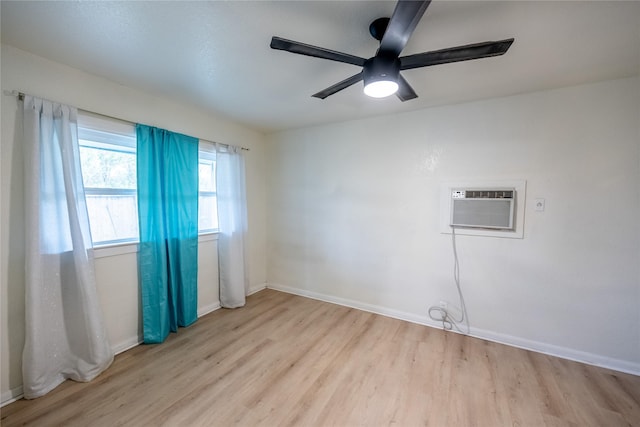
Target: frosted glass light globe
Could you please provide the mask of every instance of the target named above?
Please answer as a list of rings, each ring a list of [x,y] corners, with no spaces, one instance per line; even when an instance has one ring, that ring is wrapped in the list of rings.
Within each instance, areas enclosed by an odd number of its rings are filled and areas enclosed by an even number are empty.
[[[398,88],[397,82],[389,80],[379,80],[368,83],[364,88],[364,93],[368,96],[376,98],[383,98],[392,95],[397,92]]]

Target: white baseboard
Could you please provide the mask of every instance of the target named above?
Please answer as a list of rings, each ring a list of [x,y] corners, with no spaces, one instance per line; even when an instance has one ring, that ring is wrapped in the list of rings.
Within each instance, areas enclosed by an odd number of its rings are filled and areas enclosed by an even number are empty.
[[[267,283],[262,283],[262,284],[250,286],[247,296],[249,296],[261,291],[267,288]]]
[[[20,387],[3,392],[0,398],[0,407],[7,405],[16,401],[23,397],[23,386],[18,386]]]
[[[140,336],[134,336],[136,337],[131,337],[115,345],[112,345],[112,349],[116,355],[124,352],[134,347],[135,347],[143,342],[143,338]]]
[[[203,307],[199,308],[197,314],[198,317],[201,317],[212,312],[221,308],[220,302],[218,301]]]
[[[473,337],[506,345],[549,355],[630,374],[640,376],[640,363],[631,362],[546,343],[471,327],[469,335]],[[306,290],[273,283],[268,283],[267,288],[353,308],[440,329],[442,328],[441,323],[431,320],[426,314],[422,316],[385,307]]]
[[[640,364],[582,351],[570,348],[522,338],[513,336],[475,328],[471,328],[471,335],[478,338],[523,349],[582,363],[609,369],[638,376],[640,376]]]

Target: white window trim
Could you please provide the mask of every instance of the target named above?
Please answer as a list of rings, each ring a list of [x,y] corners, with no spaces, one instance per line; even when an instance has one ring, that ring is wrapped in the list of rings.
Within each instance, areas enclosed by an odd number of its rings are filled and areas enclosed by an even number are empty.
[[[98,149],[115,151],[136,154],[136,136],[135,127],[132,123],[84,111],[80,111],[78,118],[78,136],[81,141],[86,141],[86,143],[81,143],[82,146],[91,147]],[[99,188],[89,187],[84,187],[85,195],[120,195],[137,196],[137,189],[132,189]],[[94,248],[110,248],[134,245],[139,241],[137,236],[134,238],[130,238],[118,240],[113,240],[101,242],[93,242]]]
[[[139,252],[139,241],[134,242],[118,243],[95,246],[93,248],[93,258],[96,259],[117,256]],[[209,232],[198,235],[198,244],[211,241],[217,241],[220,234],[216,231],[214,232]]]
[[[208,141],[200,139],[199,142],[199,159],[201,151],[210,155],[213,162],[215,162],[216,150],[216,145]],[[203,230],[199,230],[199,236],[205,236],[214,233],[217,235],[219,229],[205,229]],[[217,191],[199,191],[199,197],[202,195],[215,195],[217,198]]]

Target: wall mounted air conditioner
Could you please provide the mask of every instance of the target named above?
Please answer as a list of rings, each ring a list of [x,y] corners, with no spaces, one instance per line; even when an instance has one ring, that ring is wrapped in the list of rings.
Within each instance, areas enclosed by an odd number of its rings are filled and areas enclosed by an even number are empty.
[[[515,188],[451,188],[451,194],[450,217],[450,225],[457,227],[508,230],[514,230],[514,218],[516,194]]]

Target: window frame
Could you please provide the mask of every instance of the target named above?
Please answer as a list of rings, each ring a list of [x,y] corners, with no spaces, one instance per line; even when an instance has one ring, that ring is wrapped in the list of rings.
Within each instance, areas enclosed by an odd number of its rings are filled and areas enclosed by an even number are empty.
[[[213,165],[214,180],[217,166],[216,161],[216,148],[215,144],[203,140],[199,140],[199,166],[203,158],[204,159],[211,161]],[[202,191],[200,187],[200,180],[199,182],[198,195],[199,201],[202,196],[216,197],[216,204],[217,202],[217,182],[215,182],[216,191]],[[217,234],[219,231],[219,227],[207,229],[200,229],[200,225],[198,225],[198,235],[202,235]],[[198,208],[198,217],[200,217],[200,202]],[[216,217],[217,215],[217,206],[216,208]],[[219,225],[218,221],[215,222]]]
[[[80,148],[84,147],[101,150],[136,155],[136,137],[134,124],[89,113],[81,112],[78,117],[78,138]],[[83,175],[83,184],[85,196],[105,196],[109,197],[118,196],[133,197],[137,213],[137,185],[133,188],[99,187],[85,186]],[[96,241],[92,233],[92,245],[96,248],[100,248],[118,245],[138,244],[139,240],[139,231],[136,217],[136,233],[135,237]]]
[[[80,110],[78,117],[78,137],[80,147],[86,147],[109,151],[122,152],[137,155],[137,147],[135,125],[132,123]],[[134,196],[137,210],[137,183],[135,188],[91,187],[85,186],[83,181],[85,196]],[[97,249],[103,249],[131,246],[137,250],[140,239],[138,226],[136,225],[136,237],[99,241],[94,241],[92,236],[92,246]],[[208,141],[199,140],[198,153],[198,166],[204,158],[213,163],[214,185],[218,185],[215,181],[216,161],[216,145]],[[216,240],[219,228],[200,229],[200,221],[198,220],[198,231],[199,241]],[[217,197],[217,191],[200,191],[200,181],[199,183],[198,200],[202,196]],[[103,256],[111,256],[113,251],[107,249]],[[200,204],[199,202],[198,219],[200,216]],[[126,254],[131,251],[124,249]],[[217,217],[217,207],[215,213]]]

